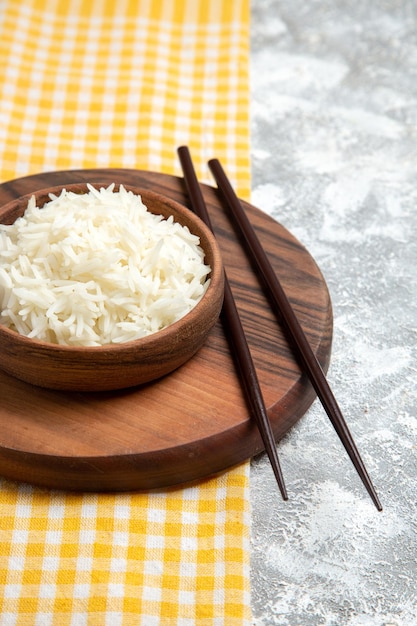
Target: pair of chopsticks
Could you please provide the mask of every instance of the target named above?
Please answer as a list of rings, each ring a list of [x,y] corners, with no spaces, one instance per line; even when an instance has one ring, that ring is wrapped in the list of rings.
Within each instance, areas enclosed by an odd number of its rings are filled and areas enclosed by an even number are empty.
[[[254,230],[218,159],[211,159],[208,164],[227,205],[246,243],[250,255],[259,270],[272,307],[284,329],[302,370],[306,373],[356,470],[377,509],[381,512],[382,506],[344,418],[321,367],[314,353],[290,303]],[[254,366],[250,354],[229,283],[226,278],[225,301],[222,312],[222,319],[232,334],[232,349],[240,368],[243,386],[249,405],[252,409],[283,498],[288,499],[280,468],[271,427],[267,416]],[[212,229],[200,186],[197,180],[189,151],[185,145],[177,149],[193,209],[206,224]]]

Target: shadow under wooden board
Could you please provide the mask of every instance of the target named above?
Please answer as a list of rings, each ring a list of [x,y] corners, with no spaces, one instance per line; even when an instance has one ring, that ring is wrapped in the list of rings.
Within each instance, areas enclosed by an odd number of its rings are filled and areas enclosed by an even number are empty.
[[[188,362],[173,373],[151,384],[115,392],[95,393],[66,393],[36,388],[0,371],[0,475],[10,479],[22,481],[49,488],[82,491],[131,491],[163,488],[182,484],[219,473],[260,453],[263,445],[255,424],[248,412],[220,320],[201,350]],[[277,320],[271,312],[259,281],[215,188],[204,184],[203,192],[222,252],[226,269],[248,338],[277,442],[300,419],[317,396],[305,376],[301,374]],[[281,225],[245,201],[245,207],[324,370],[329,366],[332,335],[332,310],[327,286],[317,265],[306,249]],[[41,173],[0,184],[0,207],[13,198],[50,186],[80,182],[124,183],[156,191],[189,206],[186,190],[181,178],[164,174],[126,169],[92,169]]]

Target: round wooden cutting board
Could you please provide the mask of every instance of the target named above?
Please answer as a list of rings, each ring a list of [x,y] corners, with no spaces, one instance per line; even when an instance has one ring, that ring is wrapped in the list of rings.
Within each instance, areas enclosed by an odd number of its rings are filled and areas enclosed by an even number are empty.
[[[115,392],[97,393],[67,393],[47,390],[28,385],[0,371],[0,476],[51,488],[85,491],[121,491],[160,488],[181,484],[218,473],[261,452],[263,445],[255,424],[248,412],[222,325],[218,322],[204,346],[190,361],[168,376],[145,386]],[[305,412],[316,396],[306,377],[302,375],[277,321],[271,312],[259,282],[215,188],[204,185],[203,192],[223,256],[226,269],[248,338],[277,442]],[[243,203],[324,370],[329,365],[332,334],[332,310],[328,291],[323,277],[315,262],[303,246],[281,225],[250,204]],[[163,174],[124,169],[92,169],[54,172],[25,177],[0,185],[0,207],[15,197],[50,186],[78,182],[125,183],[156,191],[188,206],[188,200],[183,179]]]

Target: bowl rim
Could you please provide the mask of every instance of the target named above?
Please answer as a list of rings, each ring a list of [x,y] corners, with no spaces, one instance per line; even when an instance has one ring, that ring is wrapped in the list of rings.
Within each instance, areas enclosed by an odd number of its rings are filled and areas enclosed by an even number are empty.
[[[115,189],[122,186],[128,191],[151,198],[156,201],[161,201],[181,214],[185,214],[192,222],[196,224],[205,237],[212,253],[213,261],[209,276],[210,282],[204,294],[197,304],[185,315],[162,329],[140,338],[118,343],[109,343],[96,346],[82,346],[54,343],[26,336],[0,323],[0,335],[8,336],[10,340],[42,350],[73,353],[88,351],[92,353],[126,351],[130,349],[148,348],[176,333],[178,329],[191,324],[193,319],[199,318],[200,309],[205,308],[207,300],[223,280],[224,272],[219,245],[211,229],[194,212],[184,205],[159,192],[155,192],[136,185],[120,183],[115,183]],[[4,213],[8,212],[13,206],[26,204],[32,196],[37,197],[65,190],[71,191],[83,188],[88,191],[88,184],[97,189],[104,187],[108,188],[112,184],[93,181],[95,182],[84,182],[68,183],[45,188],[20,196],[0,206],[0,224]]]

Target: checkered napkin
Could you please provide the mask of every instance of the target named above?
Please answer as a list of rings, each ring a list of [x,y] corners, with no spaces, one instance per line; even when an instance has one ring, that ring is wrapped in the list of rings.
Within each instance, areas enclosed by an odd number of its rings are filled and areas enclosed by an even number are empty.
[[[43,171],[105,167],[138,168],[180,175],[176,146],[189,144],[200,180],[209,180],[206,159],[219,156],[242,197],[249,195],[248,86],[249,0],[66,0],[4,0],[0,1],[0,182]],[[0,626],[61,626],[244,625],[250,623],[249,554],[250,509],[247,463],[220,476],[185,488],[145,494],[73,494],[42,489],[2,480],[0,486]]]

